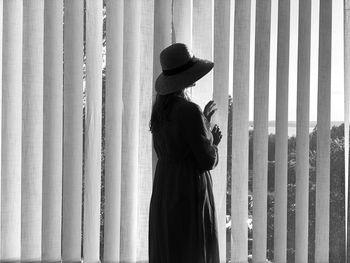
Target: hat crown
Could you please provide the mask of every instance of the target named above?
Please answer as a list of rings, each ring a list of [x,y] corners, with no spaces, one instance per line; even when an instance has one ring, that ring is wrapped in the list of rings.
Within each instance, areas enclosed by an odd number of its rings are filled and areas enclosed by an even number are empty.
[[[162,68],[163,72],[165,70],[169,70],[180,67],[188,62],[192,59],[193,55],[192,53],[186,45],[182,43],[175,43],[168,47],[163,50],[160,54],[160,61]]]

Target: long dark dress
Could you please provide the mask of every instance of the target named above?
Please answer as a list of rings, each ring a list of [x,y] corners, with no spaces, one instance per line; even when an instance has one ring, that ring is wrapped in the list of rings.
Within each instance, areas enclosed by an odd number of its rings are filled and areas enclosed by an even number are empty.
[[[149,215],[149,263],[219,263],[219,254],[216,215],[212,189],[212,179],[209,170],[213,169],[218,163],[218,151],[217,146],[213,145],[213,138],[207,121],[198,105],[178,96],[170,114],[170,120],[163,125],[160,132],[153,134],[153,141],[158,160],[155,172]]]

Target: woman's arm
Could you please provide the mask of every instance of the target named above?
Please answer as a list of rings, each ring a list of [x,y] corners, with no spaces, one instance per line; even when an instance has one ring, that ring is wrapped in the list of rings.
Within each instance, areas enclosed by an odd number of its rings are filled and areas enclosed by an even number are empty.
[[[195,158],[197,166],[201,171],[211,170],[217,166],[219,157],[218,156],[218,150],[217,146],[213,144],[211,132],[208,128],[206,124],[205,118],[197,104],[191,102],[187,102],[181,105],[179,120],[181,133],[182,133],[186,142],[188,143]]]

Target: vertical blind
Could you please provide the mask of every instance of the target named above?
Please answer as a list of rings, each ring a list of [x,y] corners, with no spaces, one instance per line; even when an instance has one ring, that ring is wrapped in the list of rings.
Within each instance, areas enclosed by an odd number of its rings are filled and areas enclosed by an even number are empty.
[[[63,74],[64,78],[63,87],[63,154],[62,209],[62,259],[69,261],[78,261],[81,257],[82,213],[82,181],[83,145],[83,78],[83,73],[82,69],[83,61],[83,38],[84,34],[83,30],[84,4],[83,0],[72,1],[66,0],[64,4],[63,46],[64,52],[63,58],[64,62],[63,66],[64,70]]]
[[[122,126],[119,124],[122,123],[122,90],[123,80],[122,76],[123,62],[123,14],[123,1],[113,1],[111,0],[106,2],[106,14],[108,18],[106,28],[107,32],[106,37],[106,55],[108,58],[106,61],[106,74],[108,77],[106,80],[106,93],[105,106],[106,112],[105,119],[105,151],[106,155],[105,160],[105,212],[104,227],[109,230],[104,232],[104,260],[109,261],[114,260],[120,262],[120,222],[121,200],[121,177],[114,174],[121,174],[121,150],[120,146],[122,142]]]
[[[48,124],[43,126],[43,157],[43,169],[42,204],[42,261],[56,260],[60,260],[61,256],[61,238],[62,228],[61,224],[62,206],[62,173],[63,169],[62,164],[63,132],[63,69],[62,65],[63,51],[63,1],[48,0],[44,4],[44,63],[43,122]]]
[[[85,20],[86,32],[86,82],[85,91],[86,95],[85,114],[85,121],[84,126],[85,130],[84,147],[84,203],[83,226],[83,251],[84,259],[88,262],[99,261],[99,245],[100,223],[101,181],[101,176],[97,176],[101,173],[101,147],[102,117],[101,113],[102,101],[102,73],[101,69],[102,61],[102,8],[103,0],[89,0],[85,1],[86,9],[86,16]]]
[[[235,123],[232,127],[232,149],[242,149],[239,151],[232,151],[232,171],[235,171],[235,176],[232,176],[231,183],[231,221],[235,223],[231,225],[231,258],[232,262],[246,262],[247,258],[248,244],[247,220],[248,208],[248,188],[249,136],[246,129],[249,125],[249,80],[250,58],[250,32],[251,10],[251,0],[241,0],[235,2],[234,19],[234,28],[233,67],[233,84],[234,88],[232,94],[233,101],[232,118],[232,123]]]
[[[288,84],[289,78],[289,62],[290,18],[290,0],[280,0],[278,7],[278,28],[277,51],[277,63],[276,86],[276,133],[275,156],[275,175],[279,175],[275,177],[275,209],[274,226],[275,230],[274,235],[274,257],[276,262],[282,262],[286,260],[287,242],[287,193],[288,171],[288,94],[289,88]]]
[[[267,180],[268,140],[268,116],[269,94],[269,74],[270,52],[270,32],[271,10],[271,0],[265,0],[263,1],[256,1],[255,44],[255,56],[254,79],[254,108],[253,161],[253,222],[254,226],[253,233],[254,238],[253,247],[253,254],[254,262],[261,262],[266,259],[267,213]]]
[[[22,81],[22,130],[22,136],[21,183],[21,258],[25,259],[40,260],[41,256],[41,244],[42,240],[41,236],[42,216],[42,157],[43,143],[42,139],[43,133],[43,38],[44,0],[37,1],[23,1],[23,34]]]
[[[121,240],[120,245],[120,261],[134,262],[136,258],[137,228],[137,200],[138,170],[138,155],[139,147],[138,126],[139,122],[140,80],[140,47],[141,37],[140,24],[141,2],[136,0],[124,1],[123,52],[123,68],[122,105],[122,131],[121,180],[121,211],[119,216],[121,217],[120,224],[121,231],[120,236]]]
[[[21,175],[22,153],[22,56],[23,24],[23,2],[19,0],[13,1],[3,1],[3,41],[2,48],[3,52],[2,95],[2,140],[1,138],[2,153],[6,151],[6,155],[2,154],[1,169],[1,259],[19,259],[21,255]],[[11,11],[16,10],[16,12]]]
[[[276,157],[274,238],[275,262],[286,262],[287,252],[288,97],[289,89],[290,0],[278,0],[277,64],[276,79],[270,79],[271,27],[271,0],[17,0],[2,0],[0,4],[0,20],[1,124],[0,261],[30,261],[99,262],[148,262],[148,216],[153,176],[157,158],[153,148],[149,122],[153,102],[155,98],[154,82],[161,70],[159,55],[162,49],[175,42],[183,42],[190,46],[196,56],[215,61],[214,70],[193,88],[190,96],[197,103],[214,99],[219,107],[213,121],[220,126],[224,136],[219,147],[219,165],[212,173],[217,217],[221,262],[226,262],[227,251],[231,251],[230,262],[248,262],[248,234],[249,90],[250,80],[254,78],[253,189],[253,262],[265,262],[267,242],[268,122],[269,104],[276,103]],[[327,262],[329,254],[330,149],[332,1],[320,0],[318,74],[318,111],[315,262]],[[296,186],[296,262],[308,262],[309,162],[311,0],[299,0],[297,89]],[[345,74],[344,89],[345,133],[345,194],[347,200],[349,129],[349,77]],[[349,0],[344,0],[344,28],[345,72],[349,71]],[[231,215],[231,233],[227,235],[226,217],[227,211],[227,174],[228,162],[232,162]],[[232,158],[228,160],[228,99],[232,94]],[[276,80],[276,101],[269,99],[269,84]],[[254,57],[254,71],[250,74],[251,56]],[[254,41],[253,55],[249,44]],[[254,22],[255,34],[250,31]]]
[[[327,258],[329,253],[329,203],[330,197],[329,193],[330,185],[330,129],[331,91],[331,49],[332,19],[332,1],[320,0],[319,33],[319,56],[318,79],[318,86],[317,119],[317,162],[316,172],[317,176],[316,187],[316,219],[315,246],[315,261],[320,262]]]
[[[230,26],[230,12],[231,6],[229,1],[215,1],[212,6],[214,14],[213,38],[213,60],[216,61],[213,71],[213,92],[212,99],[215,101],[220,112],[228,112],[227,96],[229,88],[229,70],[230,60],[228,54],[230,54]],[[225,160],[219,162],[215,170],[212,172],[214,189],[215,201],[217,212],[217,219],[219,232],[222,233],[219,237],[219,245],[220,259],[226,259],[226,206],[227,176],[226,178],[227,170],[227,147],[219,147],[218,152],[220,160]],[[221,114],[213,117],[213,121],[220,127],[222,131],[227,131],[228,127],[228,114]],[[222,145],[227,145],[228,137],[224,135],[221,141]],[[211,81],[210,77],[208,80]]]
[[[310,100],[310,57],[311,35],[311,0],[306,0],[304,1],[299,1],[299,13],[298,46],[298,55],[297,86],[297,124],[296,161],[296,216],[295,223],[296,227],[295,240],[295,260],[298,262],[307,262],[308,258],[308,227],[309,181],[309,122]]]

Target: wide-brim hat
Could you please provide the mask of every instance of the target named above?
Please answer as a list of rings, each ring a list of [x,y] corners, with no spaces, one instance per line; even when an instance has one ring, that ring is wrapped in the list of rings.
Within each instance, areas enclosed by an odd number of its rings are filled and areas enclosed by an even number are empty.
[[[159,95],[164,95],[169,94],[185,88],[190,86],[209,72],[213,68],[214,64],[213,62],[208,60],[202,59],[195,57],[186,45],[182,43],[175,43],[164,49],[160,54],[160,61],[162,68],[162,72],[156,80],[155,85],[155,89]]]

